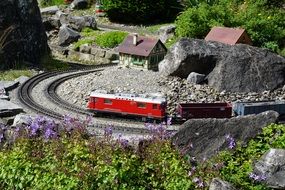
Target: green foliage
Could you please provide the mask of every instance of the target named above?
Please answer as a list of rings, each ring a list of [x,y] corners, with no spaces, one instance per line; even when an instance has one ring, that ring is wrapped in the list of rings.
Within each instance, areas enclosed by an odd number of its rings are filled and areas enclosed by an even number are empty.
[[[224,179],[234,184],[236,188],[248,189],[257,190],[264,190],[268,188],[259,183],[255,182],[249,178],[249,175],[253,170],[252,166],[263,154],[271,148],[278,148],[285,149],[285,126],[282,125],[273,124],[264,128],[262,133],[256,138],[252,140],[244,147],[240,145],[237,148],[234,152],[222,152],[218,160],[224,162],[224,167],[220,171],[220,172]]]
[[[25,76],[30,77],[33,75],[31,70],[25,69],[21,70],[11,70],[0,72],[0,80],[13,80],[21,76]]]
[[[285,13],[284,9],[280,8],[280,1],[258,0],[259,1],[251,0],[250,1],[238,0],[232,1],[228,0],[204,1],[191,1],[193,5],[177,17],[176,23],[177,27],[176,32],[179,37],[204,38],[213,26],[240,27],[246,29],[255,46],[264,47],[271,49],[275,52],[279,52],[284,48],[285,30]]]
[[[228,8],[229,7],[222,5],[224,4],[218,4],[211,6],[207,4],[203,3],[200,6],[187,9],[187,10],[177,17],[176,24],[177,25],[176,34],[180,37],[188,37],[203,38],[209,31],[213,26],[227,26],[231,25],[232,21],[232,14]]]
[[[115,31],[105,32],[89,29],[91,28],[85,28],[81,33],[84,38],[79,40],[78,42],[74,43],[74,45],[73,49],[78,50],[81,45],[86,44],[95,44],[101,47],[106,48],[112,48],[117,46],[124,40],[128,33],[120,31]]]
[[[113,31],[109,32],[103,33],[97,36],[96,40],[96,44],[101,47],[112,48],[118,46],[124,40],[128,33],[119,31]]]
[[[188,166],[173,147],[169,141],[159,138],[148,140],[149,144],[140,147],[138,151],[126,144],[126,140],[120,138],[116,140],[106,133],[103,137],[89,136],[86,131],[86,126],[88,122],[81,122],[72,118],[66,117],[63,124],[59,126],[53,122],[42,117],[37,117],[26,126],[22,126],[16,133],[18,136],[12,146],[7,144],[0,151],[0,189],[7,189],[103,189],[141,190],[148,189],[178,189],[185,190],[190,188],[192,184],[187,174]]]
[[[56,70],[65,70],[69,68],[69,66],[67,62],[62,61],[55,59],[50,55],[46,55],[42,57],[41,60],[40,66],[44,69],[49,71]]]
[[[79,47],[84,44],[86,44],[91,45],[89,44],[94,44],[96,40],[94,39],[83,39],[79,40],[73,44],[73,49],[75,50],[79,50]]]
[[[156,20],[166,20],[173,17],[177,13],[177,9],[174,8],[180,6],[176,0],[155,0],[157,1],[149,0],[103,0],[104,9],[105,9],[110,20],[119,22],[142,23],[152,23]]]
[[[64,0],[40,0],[40,5],[41,7],[45,7],[57,5],[61,5],[64,4]]]

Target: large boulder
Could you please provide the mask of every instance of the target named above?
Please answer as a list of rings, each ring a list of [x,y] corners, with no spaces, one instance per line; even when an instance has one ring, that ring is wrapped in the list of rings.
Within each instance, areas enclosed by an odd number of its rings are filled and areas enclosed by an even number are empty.
[[[285,58],[273,53],[268,50],[255,47],[243,44],[239,44],[231,46],[217,42],[207,41],[204,40],[183,38],[170,48],[164,60],[159,65],[160,74],[177,76],[185,79],[191,72],[195,72],[207,75],[208,84],[219,91],[238,92],[260,92],[268,90],[272,90],[276,88],[281,87],[285,84]]]
[[[285,189],[285,173],[284,168],[285,170],[285,150],[283,149],[270,149],[269,151],[265,153],[259,161],[255,164],[254,169],[254,173],[251,175],[258,176],[264,176],[263,182],[267,184],[268,187],[276,189]]]
[[[236,190],[236,188],[231,184],[218,178],[214,178],[211,182],[209,188],[209,190]]]
[[[59,41],[59,45],[62,46],[66,46],[73,42],[77,41],[80,37],[80,34],[77,32],[71,29],[65,25],[62,25],[60,28],[58,35],[59,40],[57,41]]]
[[[278,119],[279,114],[274,111],[269,111],[256,115],[251,115],[236,117],[228,119],[217,119],[213,118],[203,119],[191,119],[185,122],[181,128],[172,138],[173,142],[177,145],[179,149],[184,151],[192,156],[196,157],[198,159],[209,158],[216,154],[217,152],[226,148],[230,145],[229,148],[233,148],[231,143],[239,141],[245,143],[247,142],[261,132],[262,129],[272,123],[276,123]]]
[[[22,112],[23,112],[23,108],[9,101],[0,99],[0,117],[7,117],[16,115]]]
[[[42,56],[46,55],[49,51],[47,43],[47,39],[42,22],[41,17],[40,11],[36,0],[7,0],[3,1],[0,1],[0,36],[4,37],[1,42],[0,55],[0,69],[12,68],[13,66],[22,62],[29,62],[35,64],[39,64]]]
[[[59,10],[58,6],[49,6],[51,7],[47,7],[40,9],[41,15],[55,15]]]
[[[66,14],[63,13],[62,15],[61,13],[59,17],[61,25],[67,25],[68,27],[73,29],[77,31],[81,31],[83,28],[88,27],[93,29],[97,29],[97,24],[96,20],[94,16],[74,16]]]
[[[159,28],[158,32],[159,38],[163,44],[164,43],[168,41],[166,40],[168,40],[172,37],[173,37],[175,32],[176,26],[174,25],[166,25],[168,26],[163,26],[160,28]]]

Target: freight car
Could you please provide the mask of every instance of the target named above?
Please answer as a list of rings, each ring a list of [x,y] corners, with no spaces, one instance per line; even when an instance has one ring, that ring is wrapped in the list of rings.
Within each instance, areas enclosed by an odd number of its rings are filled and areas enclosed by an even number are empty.
[[[167,115],[166,114],[166,99],[158,94],[154,94],[150,95],[142,94],[138,95],[138,94],[107,93],[106,91],[98,90],[91,93],[87,107],[90,110],[96,113],[107,113],[124,115],[133,116],[139,116],[145,120],[148,118],[159,120],[165,120]],[[177,111],[174,120],[178,122],[193,118],[227,118],[231,117],[232,113],[232,108],[231,104],[227,103],[182,103],[178,104]]]
[[[285,115],[285,101],[250,101],[246,102],[237,102],[233,104],[233,110],[235,114],[236,115],[240,115],[240,116],[252,114],[257,114],[265,111],[272,110],[278,112],[281,116]]]
[[[232,105],[229,103],[179,103],[177,107],[177,117],[181,119],[181,120],[185,120],[193,118],[230,118],[232,115]]]

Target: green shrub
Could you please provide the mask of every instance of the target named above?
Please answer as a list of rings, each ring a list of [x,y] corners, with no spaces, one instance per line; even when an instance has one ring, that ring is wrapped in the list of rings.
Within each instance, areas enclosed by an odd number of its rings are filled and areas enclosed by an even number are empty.
[[[110,31],[112,32],[108,32],[98,35],[96,38],[96,44],[99,46],[108,48],[112,48],[118,45],[123,42],[128,33],[124,32],[116,31]]]
[[[176,30],[176,34],[180,37],[181,37],[204,38],[213,26],[227,26],[231,25],[232,19],[232,14],[230,10],[227,6],[221,5],[215,5],[211,6],[207,4],[203,3],[200,6],[187,9],[187,10],[177,17],[176,24],[177,28]]]
[[[141,23],[153,23],[154,21],[161,20],[173,19],[176,15],[179,9],[174,8],[180,6],[176,0],[155,0],[157,1],[149,0],[103,0],[104,9],[106,10],[108,18],[112,21],[120,22]]]
[[[81,39],[79,40],[75,43],[73,45],[73,49],[75,50],[79,50],[80,46],[84,44],[89,44],[87,45],[94,44],[96,40],[94,39]]]

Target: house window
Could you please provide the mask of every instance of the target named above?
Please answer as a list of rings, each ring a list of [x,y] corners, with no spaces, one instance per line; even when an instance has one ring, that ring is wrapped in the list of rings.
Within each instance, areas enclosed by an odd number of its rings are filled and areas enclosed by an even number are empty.
[[[137,102],[137,107],[140,108],[146,108],[146,103],[141,102]]]
[[[135,65],[141,65],[141,66],[145,63],[145,59],[141,56],[132,56],[132,63]]]
[[[157,104],[153,104],[152,107],[154,109],[158,109],[158,105]]]
[[[104,103],[107,104],[112,104],[112,100],[110,99],[104,99]]]

